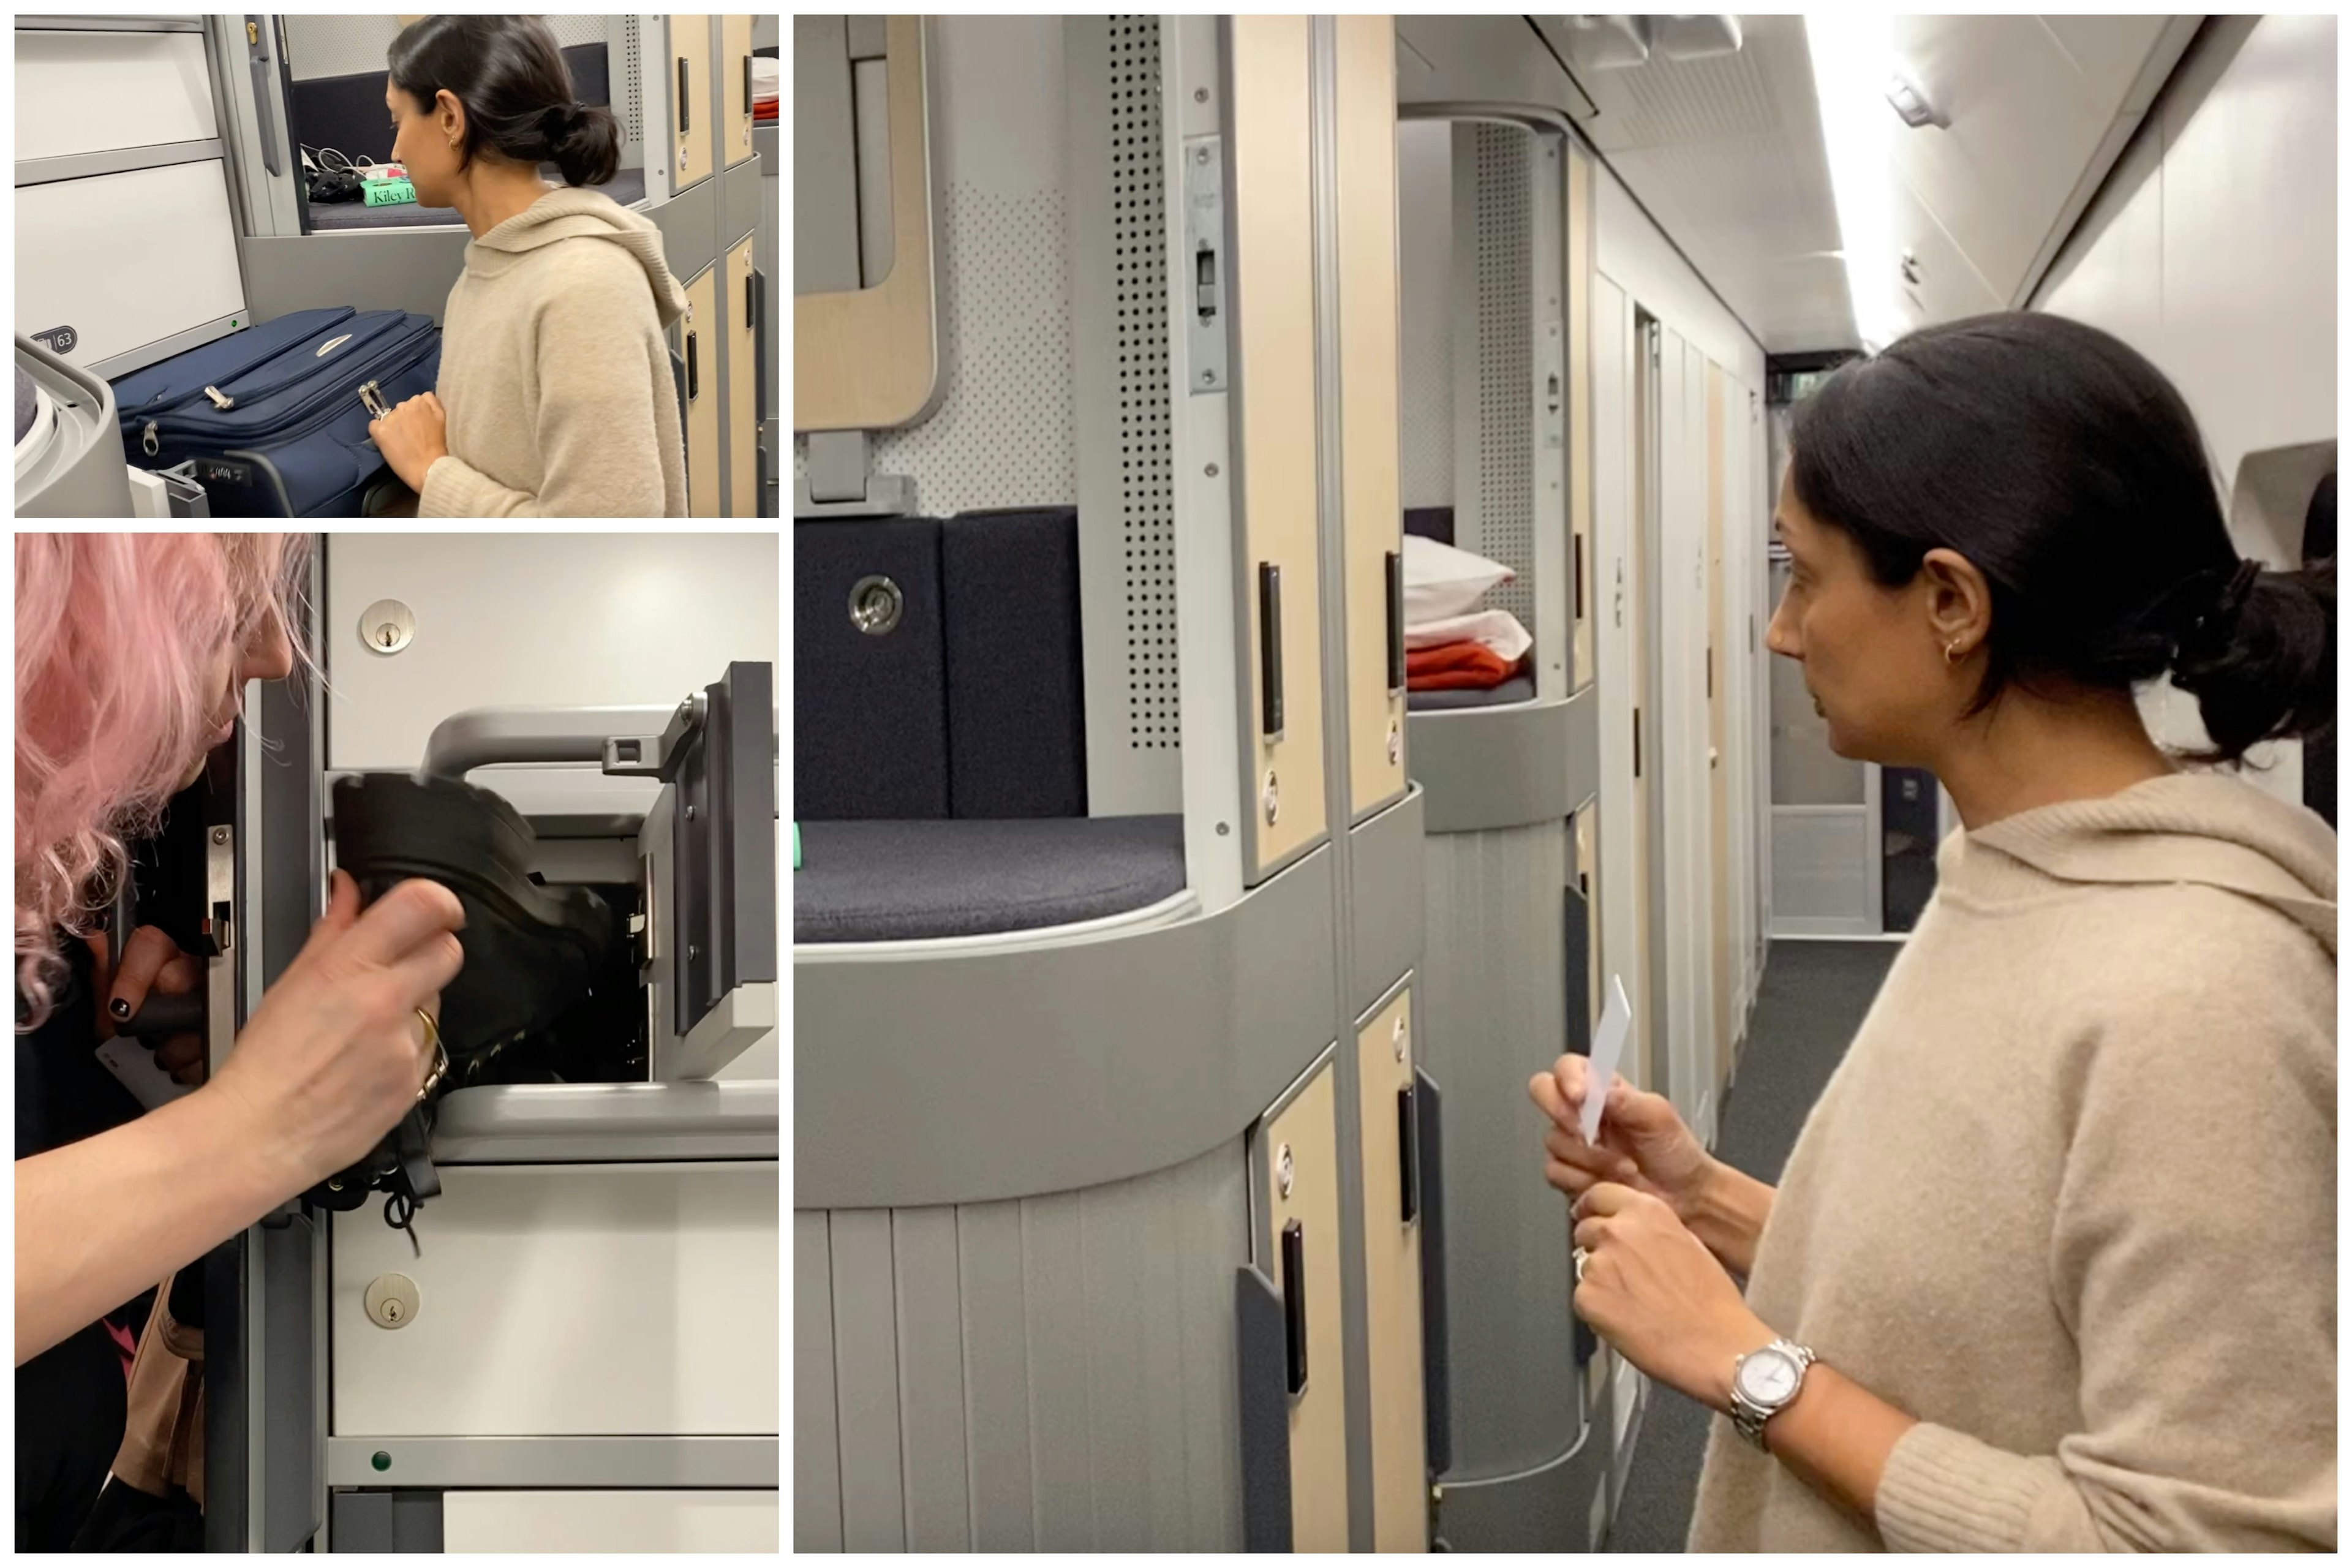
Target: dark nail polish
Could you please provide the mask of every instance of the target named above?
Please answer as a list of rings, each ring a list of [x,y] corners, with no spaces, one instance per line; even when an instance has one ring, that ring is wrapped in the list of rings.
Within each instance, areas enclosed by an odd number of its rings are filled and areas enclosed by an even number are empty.
[[[120,1020],[127,1020],[132,1012],[128,999],[118,997],[110,1002],[110,1010],[114,1017]]]

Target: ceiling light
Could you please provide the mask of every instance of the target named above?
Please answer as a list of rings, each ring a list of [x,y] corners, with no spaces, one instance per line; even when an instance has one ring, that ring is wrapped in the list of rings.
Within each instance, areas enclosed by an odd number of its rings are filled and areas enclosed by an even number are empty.
[[[1893,231],[1893,124],[1886,121],[1882,94],[1892,48],[1891,22],[1886,15],[1855,11],[1806,16],[1805,25],[1857,336],[1865,347],[1874,351],[1899,338],[1909,326],[1897,305]]]
[[[1941,129],[1948,129],[1949,121],[1934,104],[1906,63],[1898,59],[1894,62],[1885,96],[1906,124],[1915,129],[1933,125]]]

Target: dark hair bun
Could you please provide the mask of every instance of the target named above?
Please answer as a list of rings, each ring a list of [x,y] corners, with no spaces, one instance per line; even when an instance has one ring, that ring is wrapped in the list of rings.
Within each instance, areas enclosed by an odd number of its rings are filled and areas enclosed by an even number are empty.
[[[2183,635],[2173,665],[2173,684],[2197,699],[2212,744],[2200,761],[2235,762],[2251,747],[2268,739],[2321,733],[2332,727],[2336,715],[2336,565],[2331,558],[2292,572],[2244,571],[2219,596],[2210,612]]]
[[[606,107],[590,104],[579,110],[567,127],[557,129],[550,142],[550,156],[571,186],[592,186],[608,184],[616,174],[621,155],[621,137],[617,117]]]

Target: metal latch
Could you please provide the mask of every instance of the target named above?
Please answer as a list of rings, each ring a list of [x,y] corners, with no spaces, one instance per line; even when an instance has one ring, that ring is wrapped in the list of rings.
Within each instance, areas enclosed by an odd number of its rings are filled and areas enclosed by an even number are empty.
[[[683,747],[689,735],[706,721],[709,700],[706,693],[695,692],[681,703],[661,736],[612,737],[604,741],[601,772],[609,776],[655,777],[671,783]]]
[[[379,383],[372,380],[362,384],[358,389],[358,395],[373,417],[380,419],[388,417],[391,411],[381,392]]]

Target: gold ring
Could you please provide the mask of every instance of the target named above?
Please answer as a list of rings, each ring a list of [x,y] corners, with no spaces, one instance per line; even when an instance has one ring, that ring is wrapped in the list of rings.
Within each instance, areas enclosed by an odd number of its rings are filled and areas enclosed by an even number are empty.
[[[416,1096],[417,1103],[423,1103],[446,1073],[448,1064],[437,1023],[430,1014],[420,1007],[414,1010],[426,1028],[425,1045],[433,1054],[433,1065]]]

